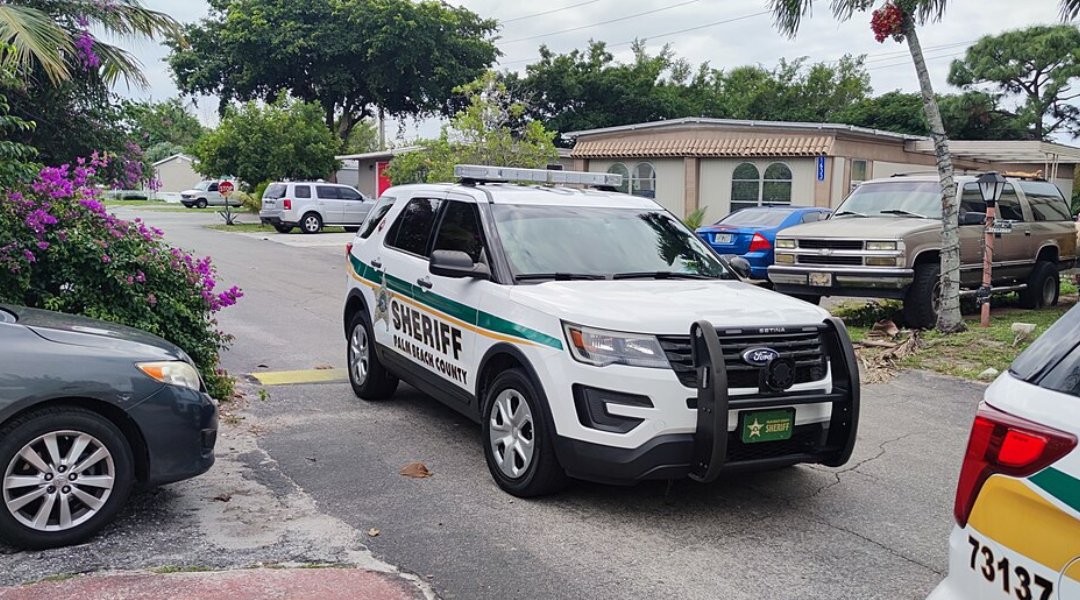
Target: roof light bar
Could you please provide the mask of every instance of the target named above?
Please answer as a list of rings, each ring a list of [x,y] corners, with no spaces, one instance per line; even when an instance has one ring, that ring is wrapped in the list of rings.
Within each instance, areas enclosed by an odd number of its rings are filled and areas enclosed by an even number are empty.
[[[552,185],[571,184],[610,187],[619,187],[622,183],[623,179],[622,175],[616,174],[517,168],[474,165],[456,165],[454,171],[455,177],[462,180],[470,180],[486,182],[523,182]]]

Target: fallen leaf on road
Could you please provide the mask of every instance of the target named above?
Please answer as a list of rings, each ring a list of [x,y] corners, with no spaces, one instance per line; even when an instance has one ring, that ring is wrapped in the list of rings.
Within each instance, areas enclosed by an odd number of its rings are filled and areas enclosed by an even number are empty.
[[[331,370],[334,368],[332,365],[322,364],[323,365],[318,365],[314,367],[314,370]]]
[[[264,364],[261,364],[257,365],[257,368],[270,368],[266,365]]]
[[[876,323],[866,337],[876,338],[879,337],[895,338],[899,335],[900,330],[892,320],[883,320]]]
[[[378,529],[372,528],[367,531],[367,535],[370,537],[377,537],[380,533]]]
[[[423,463],[415,462],[417,463],[412,463],[402,468],[399,473],[404,476],[414,478],[428,478],[433,476],[433,473],[429,471]]]
[[[227,493],[223,493],[214,497],[212,500],[222,502],[227,502],[231,501],[231,495]]]

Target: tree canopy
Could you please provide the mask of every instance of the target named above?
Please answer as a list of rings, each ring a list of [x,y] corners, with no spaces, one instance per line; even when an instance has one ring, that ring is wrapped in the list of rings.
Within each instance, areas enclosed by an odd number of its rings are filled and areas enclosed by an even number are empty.
[[[125,101],[122,106],[126,126],[132,131],[139,143],[149,151],[159,147],[179,148],[181,152],[191,148],[205,132],[205,128],[198,119],[178,97],[161,102],[141,101]]]
[[[344,141],[361,119],[372,116],[380,108],[392,117],[447,113],[451,90],[480,76],[499,55],[491,39],[498,24],[466,9],[428,0],[210,0],[210,15],[199,23],[184,27],[188,44],[173,43],[169,63],[182,92],[219,95],[222,111],[230,102],[260,99],[269,102],[281,92],[322,106],[324,122]]]
[[[982,38],[967,50],[964,59],[952,62],[949,78],[951,84],[971,89],[988,88],[1010,96],[1019,96],[1024,101],[1019,115],[1030,128],[1035,139],[1045,139],[1058,131],[1080,136],[1080,109],[1067,102],[1080,97],[1080,93],[1073,90],[1072,85],[1080,75],[1080,32],[1072,23],[1053,26],[1037,26]]]
[[[341,144],[323,121],[322,111],[318,105],[290,98],[283,93],[269,105],[252,100],[238,107],[227,107],[225,115],[216,129],[205,134],[195,145],[196,169],[205,176],[235,176],[253,186],[275,179],[317,179],[327,177],[340,166],[335,158]]]

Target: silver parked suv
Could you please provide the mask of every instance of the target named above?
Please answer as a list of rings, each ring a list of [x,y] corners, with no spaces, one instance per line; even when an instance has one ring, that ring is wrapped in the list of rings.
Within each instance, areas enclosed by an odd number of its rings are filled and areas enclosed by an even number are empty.
[[[299,226],[303,233],[312,234],[319,233],[324,226],[341,225],[350,233],[358,230],[374,203],[351,186],[321,182],[275,182],[268,186],[263,193],[260,219],[262,223],[272,225],[279,233],[289,233],[295,227]]]

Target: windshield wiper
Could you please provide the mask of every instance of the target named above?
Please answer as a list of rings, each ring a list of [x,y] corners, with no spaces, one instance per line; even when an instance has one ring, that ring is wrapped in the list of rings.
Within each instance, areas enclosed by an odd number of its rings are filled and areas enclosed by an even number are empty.
[[[536,280],[542,280],[549,279],[559,281],[582,280],[600,280],[605,279],[603,276],[595,275],[568,273],[529,273],[515,276],[515,280],[519,281]]]
[[[834,217],[844,216],[845,215],[851,215],[867,219],[868,215],[859,212],[851,211],[841,211],[836,213],[835,213]]]
[[[656,272],[636,272],[615,274],[612,278],[613,280],[628,279],[650,278],[655,279],[713,279],[715,278],[698,274],[664,271]]]
[[[930,219],[930,217],[921,214],[899,209],[892,209],[888,210],[878,211],[882,214],[889,214],[907,216],[924,219]]]

